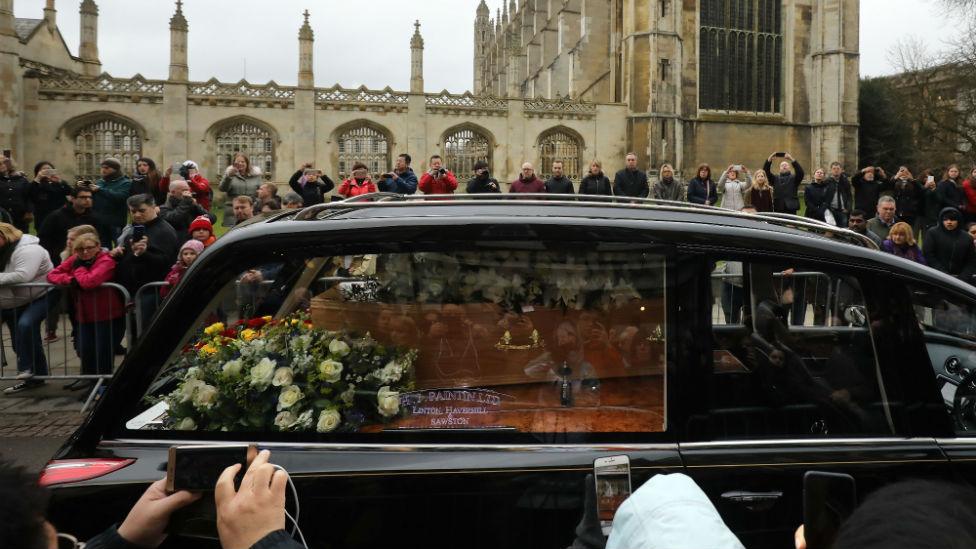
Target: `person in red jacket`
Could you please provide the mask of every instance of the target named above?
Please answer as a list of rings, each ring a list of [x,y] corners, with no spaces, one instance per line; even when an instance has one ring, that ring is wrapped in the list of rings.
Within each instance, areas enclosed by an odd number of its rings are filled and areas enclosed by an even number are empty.
[[[360,162],[356,162],[353,166],[351,173],[352,177],[343,181],[338,190],[337,193],[345,198],[350,198],[366,194],[378,192],[377,186],[371,179],[367,166]]]
[[[114,280],[116,263],[108,253],[102,249],[97,235],[86,233],[76,236],[73,242],[73,254],[47,275],[48,283],[70,287],[73,295],[76,319],[78,323],[77,351],[81,359],[81,371],[83,375],[112,375],[115,350],[121,342],[125,327],[125,305],[116,289],[101,286]]]
[[[200,241],[191,239],[185,243],[180,249],[177,262],[173,266],[165,278],[165,282],[169,285],[160,289],[160,297],[165,298],[171,290],[177,286],[190,266],[204,250],[204,244]]]
[[[180,173],[188,184],[192,193],[193,197],[199,205],[209,212],[212,204],[212,191],[209,180],[208,180],[200,174],[198,165],[193,160],[187,160],[180,166]],[[166,169],[165,176],[160,180],[159,187],[164,197],[169,191],[170,178],[172,174],[172,166]]]
[[[536,176],[533,165],[527,162],[522,165],[520,177],[510,184],[510,193],[545,193],[545,183]]]
[[[430,169],[421,178],[419,184],[419,189],[425,194],[433,194],[444,195],[453,194],[458,185],[457,179],[453,173],[443,167],[443,159],[438,155],[434,155],[430,157],[429,165]]]
[[[970,222],[976,221],[976,168],[973,168],[969,177],[964,181],[962,186],[965,199],[965,212],[967,220]]]

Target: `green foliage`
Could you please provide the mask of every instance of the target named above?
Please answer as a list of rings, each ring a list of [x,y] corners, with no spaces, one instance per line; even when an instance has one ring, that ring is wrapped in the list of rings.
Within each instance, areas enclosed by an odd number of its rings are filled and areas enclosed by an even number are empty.
[[[890,79],[882,78],[869,78],[860,80],[859,113],[860,120],[859,137],[859,157],[861,166],[881,166],[889,173],[896,173],[898,165],[907,164],[911,166],[920,159],[916,158],[911,123]]]

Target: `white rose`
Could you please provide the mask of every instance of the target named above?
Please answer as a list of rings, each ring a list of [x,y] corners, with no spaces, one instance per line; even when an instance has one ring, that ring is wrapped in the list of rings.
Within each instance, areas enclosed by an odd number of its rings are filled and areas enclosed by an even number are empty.
[[[197,425],[193,419],[188,416],[178,423],[175,430],[185,431],[189,431],[196,430]]]
[[[340,380],[343,369],[342,363],[332,360],[324,360],[319,365],[319,372],[323,379],[328,382],[333,383]]]
[[[382,386],[377,393],[377,407],[380,414],[384,417],[392,417],[399,413],[400,404],[399,399],[399,393],[391,390],[389,386]]]
[[[329,352],[333,355],[340,357],[346,356],[351,350],[348,344],[343,341],[339,339],[335,339],[329,343]]]
[[[320,433],[324,433],[333,431],[339,426],[341,419],[340,413],[335,408],[321,411],[316,427],[316,431]]]
[[[300,388],[294,385],[290,385],[281,390],[279,395],[278,404],[278,411],[289,408],[295,404],[300,400],[304,398],[304,395],[300,389]]]
[[[230,379],[239,377],[241,373],[242,368],[242,364],[240,360],[233,360],[229,361],[223,365],[222,370],[223,376]]]
[[[344,392],[340,394],[340,398],[343,403],[347,406],[352,406],[354,401],[355,391],[356,386],[354,384],[350,384],[350,386]]]
[[[188,402],[192,400],[197,390],[201,387],[206,385],[206,383],[198,379],[188,379],[180,386],[180,392],[181,402]]]
[[[197,388],[192,397],[193,405],[198,408],[211,408],[216,402],[219,394],[217,388],[210,385],[204,384]]]
[[[283,430],[291,426],[296,423],[297,419],[293,413],[289,411],[282,411],[275,416],[274,424],[279,430]]]
[[[251,369],[250,374],[250,385],[258,387],[262,390],[266,388],[271,382],[274,375],[276,364],[275,362],[267,358],[263,358],[260,362]]]
[[[282,367],[275,370],[272,381],[272,385],[278,387],[292,385],[294,374],[292,368],[286,367]]]

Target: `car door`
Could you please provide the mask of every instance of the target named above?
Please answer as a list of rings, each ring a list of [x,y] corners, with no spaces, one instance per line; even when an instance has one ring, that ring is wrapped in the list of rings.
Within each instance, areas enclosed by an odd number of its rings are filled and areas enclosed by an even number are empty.
[[[920,341],[898,341],[907,315],[905,307],[893,307],[885,299],[884,277],[815,263],[790,262],[772,258],[723,255],[702,258],[700,299],[684,304],[697,321],[695,344],[683,347],[678,376],[678,412],[679,446],[686,471],[705,490],[728,525],[747,547],[785,547],[791,545],[793,532],[802,521],[802,477],[809,469],[853,474],[860,495],[904,476],[938,476],[946,474],[947,462],[932,436],[914,436],[906,419],[910,396],[901,390],[902,377],[888,376],[891,366],[926,360]],[[724,266],[739,262],[731,277]],[[729,293],[742,292],[741,299],[727,299]],[[727,318],[723,307],[737,307]]]
[[[927,372],[935,384],[926,384],[934,397],[930,408],[950,425],[937,440],[951,463],[954,473],[972,485],[976,485],[976,298],[961,291],[915,280],[905,282],[907,292],[923,336],[931,367]]]

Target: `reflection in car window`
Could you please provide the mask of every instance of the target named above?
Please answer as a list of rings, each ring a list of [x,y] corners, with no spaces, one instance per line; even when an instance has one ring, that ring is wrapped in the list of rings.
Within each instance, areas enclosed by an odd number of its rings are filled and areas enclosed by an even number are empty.
[[[800,437],[860,434],[890,434],[892,430],[884,399],[878,385],[878,367],[870,329],[870,319],[857,278],[823,269],[807,269],[797,265],[750,263],[718,260],[712,274],[712,292],[723,297],[712,302],[713,362],[707,404],[689,425],[694,438],[705,440],[781,436]],[[729,265],[739,265],[737,272],[729,273]],[[739,292],[734,301],[727,296]]]
[[[976,434],[976,308],[971,301],[950,294],[942,290],[920,285],[910,284],[913,306],[918,321],[925,335],[925,342],[937,384],[941,392],[946,409],[958,434],[969,436]]]
[[[217,296],[201,324],[188,335],[185,346],[173,355],[145,400],[167,410],[159,420],[148,425],[174,430],[327,433],[378,433],[386,431],[471,429],[542,433],[635,433],[664,431],[664,384],[667,329],[664,256],[642,251],[582,252],[518,245],[524,249],[288,258],[244,270]]]

